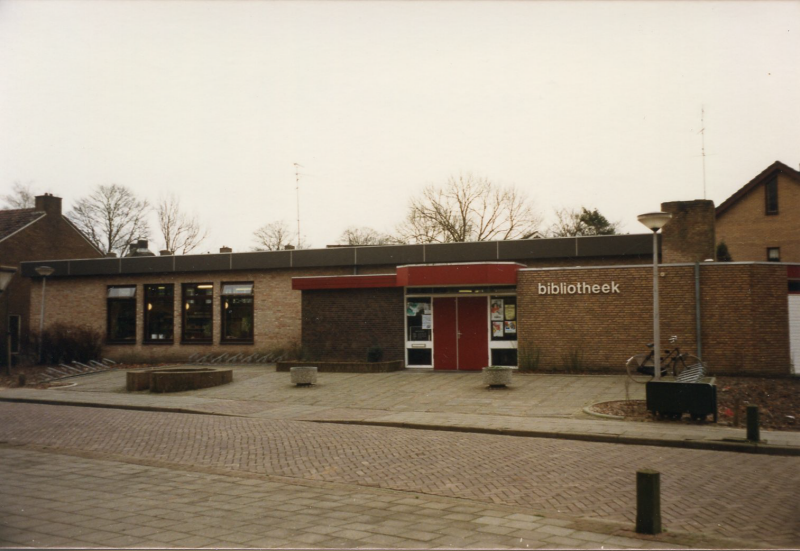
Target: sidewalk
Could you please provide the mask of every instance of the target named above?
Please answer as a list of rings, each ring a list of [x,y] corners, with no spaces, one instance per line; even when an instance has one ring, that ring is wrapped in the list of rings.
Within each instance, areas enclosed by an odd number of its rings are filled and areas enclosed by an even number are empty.
[[[480,375],[471,373],[415,373],[410,371],[381,374],[320,373],[318,385],[302,388],[291,385],[288,373],[276,373],[271,366],[236,366],[234,370],[234,382],[221,387],[173,394],[125,393],[125,371],[114,371],[69,379],[75,386],[47,390],[23,389],[0,390],[0,401],[10,401],[208,414],[335,423],[349,423],[437,430],[447,430],[644,445],[800,456],[800,432],[761,431],[761,443],[745,442],[745,428],[718,427],[713,424],[691,425],[672,422],[648,423],[604,419],[586,414],[584,408],[598,402],[625,399],[644,399],[642,385],[625,388],[625,378],[620,376],[517,375],[510,390],[490,391],[481,386]]]

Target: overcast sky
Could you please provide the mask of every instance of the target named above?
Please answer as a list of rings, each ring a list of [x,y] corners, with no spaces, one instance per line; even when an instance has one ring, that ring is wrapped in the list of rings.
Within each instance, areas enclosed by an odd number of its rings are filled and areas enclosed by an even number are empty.
[[[468,171],[526,190],[543,217],[552,222],[554,208],[588,206],[622,222],[624,232],[641,233],[635,215],[658,209],[661,201],[702,199],[701,110],[704,106],[707,197],[718,204],[777,159],[797,169],[800,158],[800,2],[448,2],[70,1],[0,1],[0,196],[9,192],[14,182],[33,182],[35,189],[63,197],[66,209],[99,184],[121,183],[152,202],[171,190],[208,226],[211,235],[198,252],[215,251],[224,244],[239,252],[253,247],[252,232],[265,223],[282,219],[296,226],[295,162],[302,165],[300,180],[301,231],[315,248],[335,242],[347,226],[369,226],[388,233],[403,219],[409,198],[427,184],[443,182],[449,175]]]

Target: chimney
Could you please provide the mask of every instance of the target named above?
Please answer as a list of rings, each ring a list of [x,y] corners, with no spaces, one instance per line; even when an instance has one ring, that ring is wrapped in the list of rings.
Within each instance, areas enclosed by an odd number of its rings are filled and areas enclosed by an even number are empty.
[[[118,255],[114,252],[110,252],[106,253],[105,257],[110,258],[116,258],[117,256]]]
[[[60,197],[56,197],[46,192],[45,194],[35,197],[35,209],[38,211],[43,211],[50,215],[57,216],[61,216],[62,210],[62,200]]]
[[[220,254],[221,253],[232,253],[232,248],[225,246],[224,246],[219,249]]]
[[[672,213],[672,219],[662,228],[662,244],[661,253],[663,263],[687,263],[702,262],[709,258],[715,258],[716,245],[715,236],[715,222],[716,218],[714,203],[710,200],[696,200],[661,203],[661,211]]]
[[[131,243],[129,247],[129,252],[128,256],[156,256],[148,248],[148,241],[139,239],[137,243]]]
[[[294,250],[295,248],[295,246],[294,245],[286,244],[284,250]]]
[[[169,256],[173,255],[173,252],[165,249],[166,250],[160,250],[159,253],[162,256]]]

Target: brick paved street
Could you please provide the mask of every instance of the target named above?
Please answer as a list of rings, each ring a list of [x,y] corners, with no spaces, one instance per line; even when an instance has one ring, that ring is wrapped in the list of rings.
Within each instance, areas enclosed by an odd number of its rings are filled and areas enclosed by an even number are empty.
[[[0,432],[0,439],[12,447],[2,453],[22,453],[16,446],[43,446],[72,453],[89,452],[93,460],[154,461],[162,468],[211,469],[218,473],[288,477],[295,480],[383,489],[465,500],[478,507],[505,506],[528,515],[566,515],[572,519],[596,519],[631,527],[634,516],[634,472],[645,466],[662,471],[664,524],[667,529],[780,546],[799,546],[797,496],[800,491],[800,461],[796,458],[541,439],[310,423],[295,421],[0,403],[0,413],[5,421]],[[3,485],[26,479],[5,471]],[[397,514],[418,512],[411,501],[407,510],[393,509]],[[540,535],[530,536],[534,546],[542,542]],[[151,486],[149,480],[138,480],[143,490]],[[499,535],[511,534],[500,522]],[[11,529],[23,532],[28,528],[11,524]],[[521,545],[507,541],[496,545]],[[440,545],[465,546],[463,542]]]

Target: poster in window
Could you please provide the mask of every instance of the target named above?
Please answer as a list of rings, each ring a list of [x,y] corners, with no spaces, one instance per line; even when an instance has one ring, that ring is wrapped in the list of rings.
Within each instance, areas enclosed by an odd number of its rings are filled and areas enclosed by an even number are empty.
[[[492,336],[495,337],[502,337],[503,335],[503,322],[499,322],[493,321],[492,324]]]
[[[432,316],[429,314],[423,314],[422,317],[422,329],[428,330],[432,329]]]
[[[516,322],[514,321],[505,321],[504,324],[505,324],[504,329],[505,333],[508,334],[516,334],[517,331],[516,326]]]
[[[505,320],[515,320],[516,315],[515,310],[515,304],[506,304],[505,307]]]
[[[407,316],[412,317],[417,315],[420,309],[423,305],[419,303],[415,302],[408,302],[407,305]]]
[[[503,299],[491,299],[491,320],[503,321]]]

